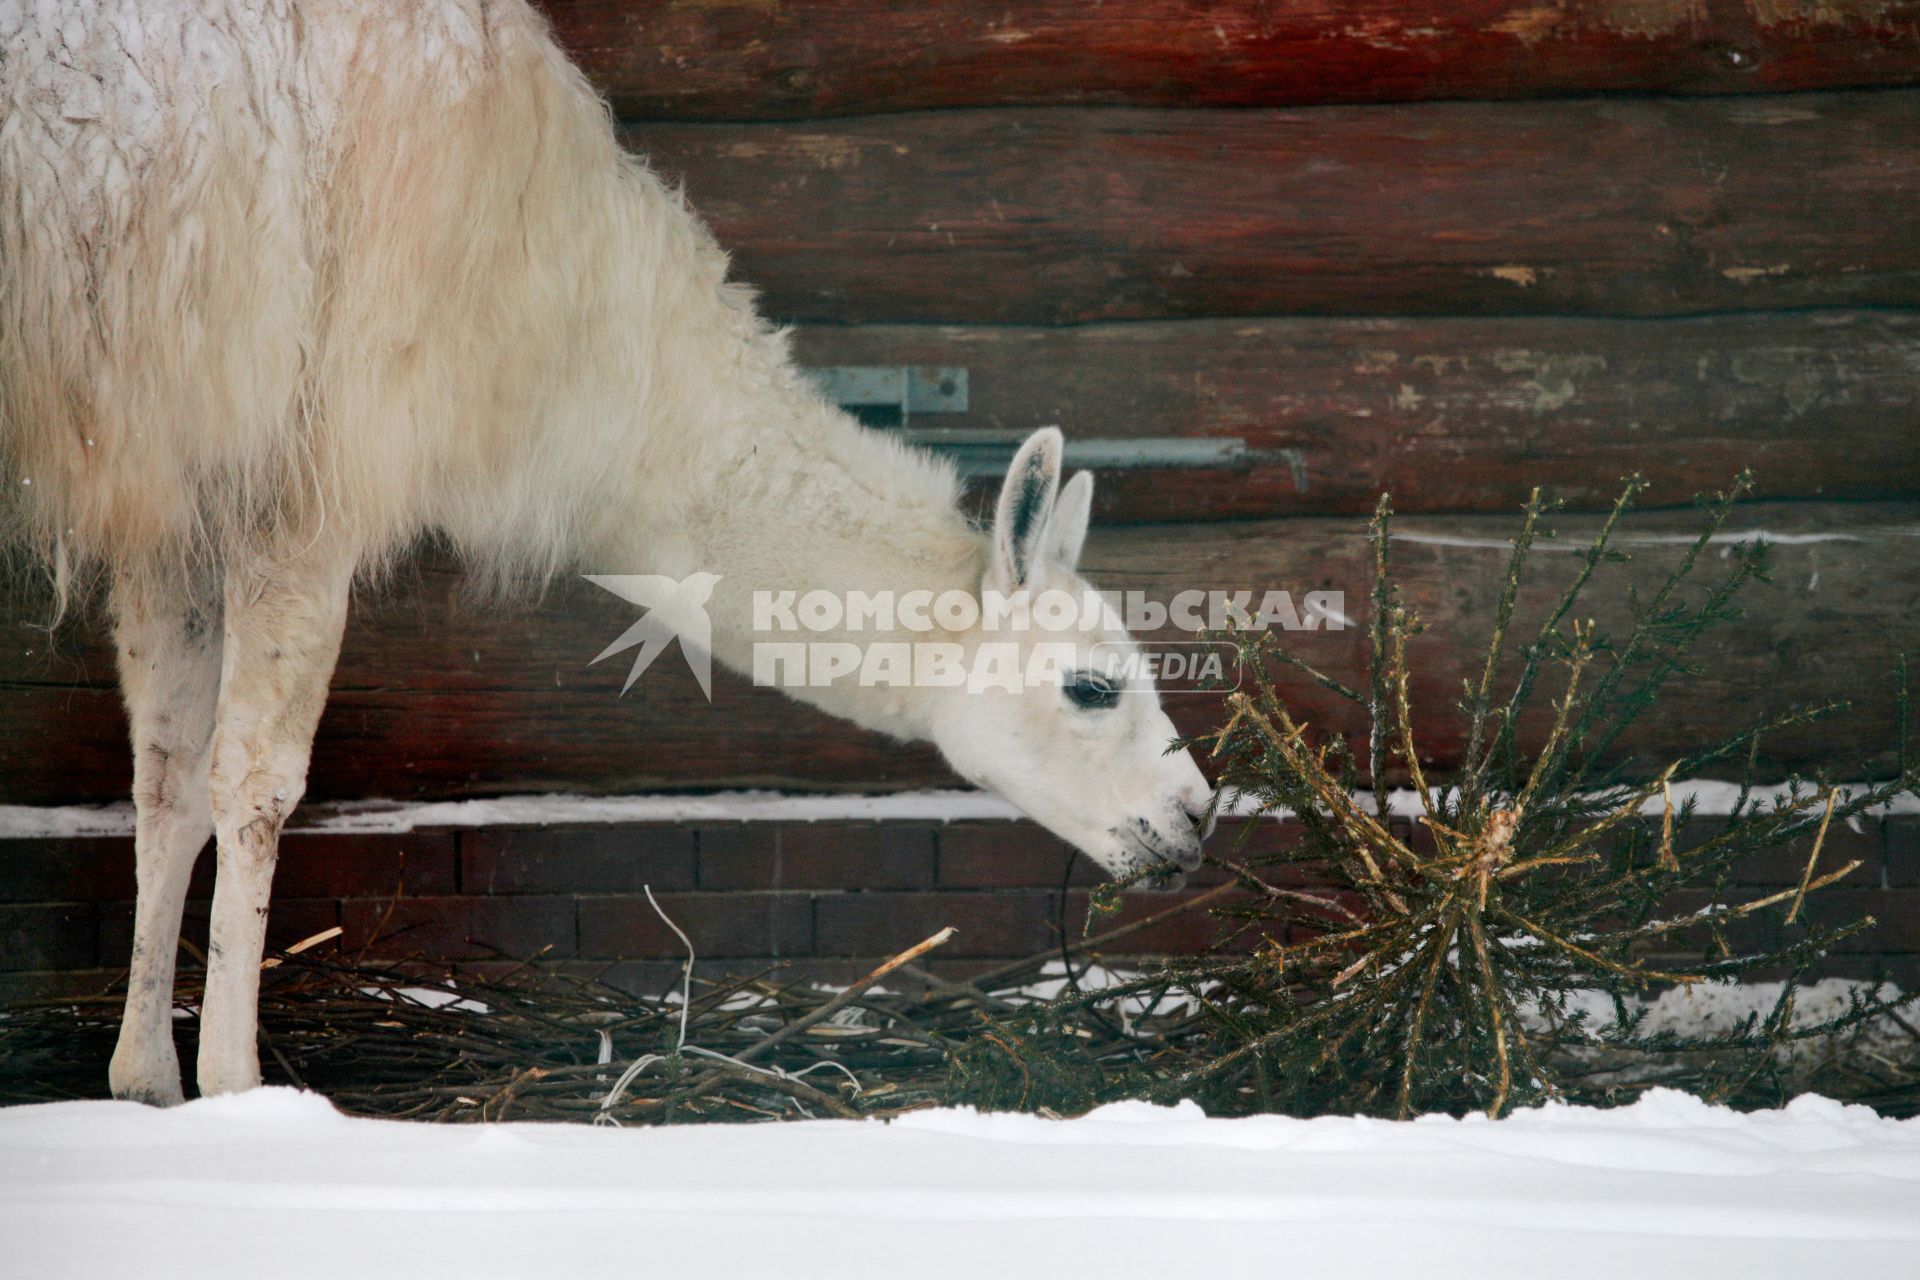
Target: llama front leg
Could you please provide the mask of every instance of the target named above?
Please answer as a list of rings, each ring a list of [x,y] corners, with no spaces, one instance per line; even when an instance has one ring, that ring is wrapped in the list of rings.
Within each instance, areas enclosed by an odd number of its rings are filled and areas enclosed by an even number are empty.
[[[175,1106],[184,1099],[171,1018],[176,959],[183,907],[192,868],[212,829],[208,789],[209,758],[221,669],[220,591],[203,581],[185,584],[126,573],[115,583],[112,598],[118,664],[133,753],[137,894],[126,1006],[108,1077],[114,1097]]]
[[[203,1095],[242,1091],[258,1085],[257,999],[271,883],[281,828],[303,794],[312,741],[339,649],[353,567],[352,558],[309,555],[296,563],[228,572],[222,678],[209,785],[218,856],[197,1078]]]

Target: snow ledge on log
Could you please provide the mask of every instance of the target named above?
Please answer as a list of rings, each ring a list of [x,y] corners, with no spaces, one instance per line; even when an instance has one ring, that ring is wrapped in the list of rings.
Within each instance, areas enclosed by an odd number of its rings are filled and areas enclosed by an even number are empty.
[[[400,834],[425,829],[674,823],[858,821],[1012,821],[1024,817],[1011,803],[986,792],[958,790],[923,790],[884,794],[796,794],[767,791],[733,791],[699,795],[677,794],[593,796],[553,794],[417,803],[380,800],[323,803],[304,807],[294,817],[289,830],[319,833]],[[98,806],[44,806],[0,805],[0,840],[129,836],[134,830],[134,813],[130,801]],[[1698,815],[1728,814],[1741,792],[1737,784],[1709,779],[1673,783],[1675,806],[1692,799]],[[1412,817],[1421,813],[1420,800],[1411,790],[1389,792],[1387,810],[1396,817]],[[1920,815],[1920,798],[1909,793],[1880,808],[1883,815]],[[1751,802],[1766,808],[1786,796],[1788,788],[1782,784],[1752,789]],[[1245,816],[1254,806],[1239,797],[1221,808],[1224,816]],[[1278,820],[1292,816],[1287,810],[1275,810],[1263,815]],[[1661,811],[1657,798],[1646,807],[1651,814]]]

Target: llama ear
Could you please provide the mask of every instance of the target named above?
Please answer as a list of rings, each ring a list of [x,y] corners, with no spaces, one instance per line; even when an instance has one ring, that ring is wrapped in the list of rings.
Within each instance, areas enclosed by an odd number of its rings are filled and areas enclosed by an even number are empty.
[[[1047,553],[1053,561],[1069,571],[1077,569],[1089,524],[1094,481],[1092,472],[1082,471],[1073,476],[1061,489],[1048,525]]]
[[[1047,427],[1034,432],[1021,447],[1010,464],[998,501],[994,527],[993,567],[990,571],[990,584],[1010,593],[1025,586],[1046,548],[1049,523],[1056,501],[1064,442],[1059,428]]]

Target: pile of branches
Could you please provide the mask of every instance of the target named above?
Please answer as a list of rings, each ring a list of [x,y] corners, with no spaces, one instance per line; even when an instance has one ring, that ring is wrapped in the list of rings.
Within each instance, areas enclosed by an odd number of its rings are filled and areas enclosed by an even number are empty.
[[[269,1080],[317,1088],[354,1113],[436,1120],[542,1119],[621,1124],[808,1116],[883,1116],[939,1104],[1071,1114],[1120,1098],[1195,1099],[1212,1115],[1496,1113],[1554,1098],[1605,1106],[1661,1084],[1741,1107],[1776,1105],[1809,1088],[1902,1115],[1920,1111],[1920,1037],[1898,992],[1862,985],[1838,1009],[1814,1018],[1795,1015],[1807,982],[1832,948],[1873,921],[1810,921],[1808,901],[1859,868],[1822,858],[1827,833],[1917,786],[1903,670],[1897,773],[1874,786],[1797,779],[1763,803],[1751,785],[1763,737],[1841,708],[1792,708],[1637,779],[1607,772],[1619,737],[1694,666],[1698,638],[1737,616],[1740,591],[1766,574],[1765,544],[1741,544],[1712,581],[1699,582],[1706,553],[1747,482],[1704,506],[1704,527],[1662,587],[1633,605],[1629,633],[1609,639],[1575,618],[1600,567],[1623,558],[1611,535],[1641,487],[1631,482],[1545,618],[1509,648],[1522,574],[1548,508],[1534,495],[1517,532],[1483,669],[1455,707],[1424,711],[1464,719],[1465,764],[1446,781],[1426,777],[1410,695],[1409,644],[1420,628],[1391,581],[1388,506],[1376,512],[1368,681],[1355,690],[1306,665],[1267,634],[1229,633],[1249,680],[1228,698],[1226,724],[1189,744],[1211,755],[1243,812],[1293,814],[1304,837],[1285,852],[1210,857],[1224,884],[1132,924],[1100,931],[1101,893],[1081,940],[960,984],[930,975],[918,963],[951,932],[942,931],[841,990],[767,974],[696,982],[692,948],[677,989],[644,999],[534,963],[502,977],[305,953],[276,956],[261,993],[263,1063]],[[0,1018],[0,1102],[97,1095],[119,1017],[118,995],[13,1008]],[[1223,944],[1210,953],[1120,974],[1094,963],[1142,929],[1187,909],[1214,912]],[[1655,1028],[1646,1015],[1659,991],[1766,979],[1778,984],[1765,1010],[1696,1029]],[[1303,676],[1363,707],[1369,730],[1353,747],[1340,735],[1313,735],[1289,709],[1282,681]],[[1748,779],[1731,814],[1710,827],[1671,797],[1670,780],[1730,766]],[[1791,846],[1807,850],[1799,883],[1777,892],[1731,890],[1743,861]],[[1418,836],[1410,838],[1376,799],[1404,778]],[[1537,699],[1547,704],[1545,742],[1523,752],[1515,726]],[[182,1058],[191,1062],[196,996],[183,982]]]
[[[1145,919],[963,983],[940,980],[913,963],[944,940],[944,930],[846,989],[776,975],[687,980],[667,996],[638,996],[536,961],[506,973],[312,952],[273,955],[260,997],[265,1080],[318,1090],[347,1112],[384,1118],[460,1122],[531,1120],[625,1125],[831,1117],[886,1117],[931,1106],[963,1105],[1068,1116],[1119,1098],[1194,1096],[1213,1114],[1324,1113],[1331,1104],[1269,1081],[1264,1090],[1217,1070],[1223,1021],[1249,1017],[1248,1001],[1167,970],[1133,979],[1098,964],[1098,950],[1168,916],[1244,896],[1233,882]],[[1920,1042],[1889,1045],[1867,1021],[1847,1028],[1835,1020],[1796,1027],[1790,1037],[1815,1050],[1755,1072],[1751,1052],[1671,1052],[1555,1061],[1564,1096],[1583,1102],[1620,1102],[1655,1084],[1679,1087],[1746,1107],[1772,1106],[1805,1089],[1871,1105],[1889,1114],[1920,1114]],[[102,1096],[123,997],[107,992],[13,1006],[0,1016],[0,1105]],[[183,973],[176,1026],[183,1062],[193,1061],[198,1029],[196,975]],[[1182,970],[1233,969],[1239,962],[1197,959]],[[1298,993],[1300,1017],[1313,1026],[1311,993]],[[1750,1029],[1749,1037],[1774,1046],[1789,1039]]]
[[[1288,893],[1262,882],[1257,864],[1241,874],[1270,938],[1284,922],[1295,931],[1243,960],[1208,959],[1188,980],[1211,982],[1222,1017],[1191,1065],[1155,1088],[1161,1096],[1235,1088],[1265,1098],[1308,1099],[1315,1109],[1402,1116],[1481,1109],[1495,1115],[1557,1097],[1602,1102],[1649,1082],[1675,1083],[1715,1101],[1783,1099],[1802,1046],[1876,1027],[1911,1027],[1901,1012],[1914,997],[1862,987],[1843,1010],[1816,1022],[1795,1017],[1796,994],[1838,943],[1873,926],[1871,917],[1826,924],[1808,919],[1808,900],[1861,868],[1822,857],[1832,824],[1876,820],[1876,811],[1920,782],[1910,741],[1904,663],[1899,671],[1899,757],[1894,776],[1874,786],[1794,778],[1765,804],[1754,797],[1754,764],[1767,735],[1842,712],[1842,704],[1787,709],[1635,780],[1612,773],[1616,743],[1657,705],[1672,680],[1701,670],[1693,654],[1702,635],[1741,616],[1739,596],[1768,572],[1764,540],[1734,544],[1726,570],[1699,582],[1706,552],[1751,481],[1743,474],[1728,492],[1703,503],[1703,527],[1660,587],[1632,604],[1629,634],[1608,638],[1578,619],[1578,606],[1600,566],[1627,558],[1611,544],[1616,525],[1643,487],[1632,479],[1539,626],[1508,650],[1522,575],[1548,509],[1535,490],[1514,542],[1484,664],[1455,707],[1425,710],[1464,721],[1464,764],[1443,784],[1425,776],[1411,701],[1409,643],[1422,629],[1395,589],[1389,565],[1391,511],[1383,499],[1371,525],[1374,565],[1367,685],[1354,690],[1297,660],[1267,634],[1233,636],[1252,688],[1230,695],[1228,723],[1194,742],[1219,761],[1222,783],[1262,810],[1297,814],[1306,837],[1286,859],[1310,862],[1324,895]],[[1644,1027],[1647,999],[1664,988],[1776,979],[1772,1008],[1731,1025],[1685,1033]],[[1364,708],[1369,731],[1358,751],[1340,736],[1313,736],[1291,713],[1276,674],[1290,669]],[[1675,806],[1669,780],[1734,767],[1744,779],[1731,815],[1703,836],[1690,802]],[[1807,850],[1798,884],[1777,892],[1732,890],[1743,862],[1796,845]],[[1393,776],[1407,780],[1415,836],[1399,834],[1375,801]],[[1515,729],[1531,703],[1544,697],[1550,716],[1543,744],[1523,753]]]
[[[782,977],[777,971],[713,980],[694,977],[691,944],[683,980],[661,996],[638,996],[536,959],[509,970],[384,960],[330,952],[312,939],[268,958],[260,996],[262,1065],[266,1082],[315,1089],[352,1114],[437,1121],[538,1120],[620,1124],[892,1115],[928,1106],[964,1103],[1065,1114],[1087,1109],[1144,1081],[1151,1050],[1175,1042],[1193,1015],[1137,1019],[1125,1028],[1094,1007],[1040,1033],[1027,1024],[1027,1011],[1048,1007],[1035,991],[1063,985],[1045,975],[1175,914],[1206,908],[1196,900],[961,983],[942,980],[915,963],[952,937],[946,928],[844,988]],[[0,1014],[0,1105],[103,1096],[104,1071],[118,1031],[123,994],[110,992],[18,1004]],[[197,1044],[200,971],[181,973],[175,1027],[182,1061],[192,1062]]]

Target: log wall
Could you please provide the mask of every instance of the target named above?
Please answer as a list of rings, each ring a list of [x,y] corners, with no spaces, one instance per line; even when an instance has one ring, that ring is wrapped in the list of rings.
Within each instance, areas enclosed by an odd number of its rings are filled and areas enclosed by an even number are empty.
[[[1205,320],[1059,327],[868,325],[803,327],[796,336],[799,358],[813,365],[964,365],[972,371],[969,412],[918,418],[924,427],[1020,432],[1055,423],[1072,439],[1195,438],[1244,441],[1247,455],[1221,468],[1102,474],[1096,489],[1096,513],[1109,522],[1185,522],[1221,518],[1368,513],[1383,489],[1404,513],[1516,511],[1534,485],[1576,509],[1606,508],[1629,472],[1647,476],[1649,504],[1674,505],[1722,487],[1742,466],[1754,470],[1764,497],[1830,500],[1896,498],[1913,493],[1920,466],[1920,313],[1810,311],[1653,321],[1556,317]]]
[[[1915,83],[1920,6],[1912,0],[1308,0],[1213,0],[1205,5],[1178,0],[940,0],[936,3],[842,0],[541,0],[562,40],[626,118],[769,119],[992,105],[1085,105],[1247,107],[1464,98],[1491,99],[1606,92],[1749,93]]]
[[[776,316],[831,322],[1064,323],[1201,316],[1587,313],[1648,316],[1831,305],[1917,306],[1920,293],[1920,90],[1769,98],[1453,103],[1283,111],[980,110],[771,125],[634,124],[624,136],[685,188]]]
[[[1768,744],[1773,769],[1884,760],[1890,656],[1915,616],[1914,505],[1920,487],[1920,1],[1901,0],[1316,0],[1312,3],[1030,0],[902,5],[861,0],[547,0],[556,31],[611,102],[627,140],[686,188],[810,364],[965,364],[972,410],[924,424],[1017,431],[1058,421],[1075,437],[1240,439],[1246,453],[1220,468],[1102,474],[1092,566],[1109,585],[1364,588],[1357,518],[1385,488],[1408,514],[1402,573],[1430,625],[1420,703],[1442,708],[1483,632],[1510,514],[1534,484],[1582,512],[1604,506],[1629,470],[1649,476],[1651,503],[1676,505],[1751,465],[1768,500],[1749,522],[1793,534],[1771,602],[1719,652],[1698,691],[1623,747],[1631,761],[1656,761],[1780,699],[1862,698],[1864,719]],[[358,608],[314,760],[312,794],[336,798],[756,785],[880,790],[946,780],[932,752],[889,745],[724,677],[711,709],[670,661],[619,700],[617,674],[584,665],[624,617],[575,589],[500,612],[464,604],[457,573],[429,557],[397,591]],[[100,800],[125,793],[124,731],[97,622],[46,637],[44,598],[10,588],[0,618],[0,803]],[[1361,649],[1355,632],[1305,639],[1316,660],[1350,673]],[[1345,711],[1300,691],[1305,716],[1350,730]],[[1639,526],[1657,538],[1682,526],[1654,513]],[[1178,712],[1191,727],[1212,713],[1196,699]],[[1438,764],[1458,748],[1435,726]]]
[[[566,583],[536,606],[473,609],[452,566],[428,561],[390,597],[366,601],[353,618],[314,756],[312,799],[419,798],[560,790],[601,792],[718,787],[868,789],[957,784],[929,748],[903,748],[719,671],[710,706],[684,666],[668,654],[622,698],[623,664],[587,665],[635,616],[596,587]],[[1857,704],[1847,718],[1769,737],[1761,759],[1769,771],[1827,766],[1861,775],[1886,766],[1894,739],[1893,667],[1920,612],[1920,502],[1754,505],[1730,527],[1728,537],[1774,536],[1774,583],[1751,591],[1747,620],[1725,629],[1697,655],[1704,668],[1618,746],[1613,761],[1652,772],[1764,711],[1845,698]],[[110,647],[97,629],[71,632],[50,655],[31,601],[16,601],[0,622],[16,675],[0,683],[0,774],[12,803],[107,800],[124,796],[130,777]],[[1350,616],[1363,618],[1371,556],[1358,519],[1324,518],[1096,529],[1085,558],[1091,580],[1165,601],[1178,591],[1342,590]],[[1478,674],[1514,521],[1507,516],[1402,519],[1393,555],[1406,600],[1429,627],[1412,647],[1423,742],[1437,768],[1455,763],[1461,745],[1454,705],[1463,678]],[[1634,560],[1599,572],[1581,614],[1622,635],[1630,585],[1646,595],[1663,579],[1698,520],[1691,512],[1651,512],[1628,521],[1621,546]],[[1516,635],[1558,595],[1598,518],[1557,519],[1560,537],[1539,551],[1518,605]],[[1290,646],[1320,669],[1353,686],[1363,682],[1364,630],[1297,632]],[[1352,735],[1365,731],[1357,709],[1306,683],[1289,692],[1301,720]],[[1216,696],[1182,695],[1167,699],[1178,724],[1194,732],[1222,719]],[[1701,576],[1711,581],[1724,557],[1710,554]]]

